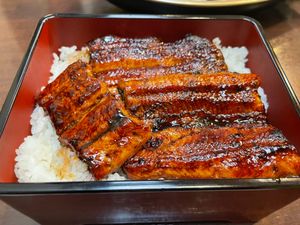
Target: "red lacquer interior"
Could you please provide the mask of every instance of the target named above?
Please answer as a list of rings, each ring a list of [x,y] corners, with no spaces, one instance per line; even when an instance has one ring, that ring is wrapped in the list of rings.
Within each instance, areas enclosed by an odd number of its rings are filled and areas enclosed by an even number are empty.
[[[293,104],[262,40],[254,24],[246,20],[238,19],[219,19],[215,20],[203,19],[193,19],[189,20],[181,19],[121,19],[112,18],[108,19],[100,18],[52,18],[45,22],[39,37],[23,81],[17,96],[5,128],[0,140],[0,149],[1,153],[0,162],[0,183],[16,182],[16,178],[14,174],[14,165],[15,151],[22,142],[25,137],[30,134],[29,118],[34,106],[34,98],[37,94],[42,86],[46,84],[49,76],[49,71],[52,60],[52,52],[56,52],[60,46],[66,46],[77,45],[81,47],[88,41],[95,38],[110,34],[128,37],[137,37],[156,36],[160,38],[164,41],[173,41],[181,38],[190,33],[211,39],[215,37],[220,37],[222,41],[223,45],[240,46],[246,46],[250,51],[248,65],[252,71],[261,75],[263,82],[263,87],[268,96],[270,106],[268,114],[269,121],[275,126],[281,129],[288,139],[300,150],[300,141],[299,137],[300,129],[300,121]]]

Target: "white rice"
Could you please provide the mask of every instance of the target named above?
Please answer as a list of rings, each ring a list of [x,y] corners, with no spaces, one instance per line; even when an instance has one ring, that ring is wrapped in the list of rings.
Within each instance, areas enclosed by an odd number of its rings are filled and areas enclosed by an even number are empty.
[[[265,111],[267,114],[268,107],[269,109],[269,104],[267,99],[267,95],[265,93],[263,88],[261,87],[259,87],[258,90],[257,90],[263,104],[264,104]]]
[[[220,49],[224,57],[225,63],[227,64],[229,72],[244,73],[251,73],[250,69],[246,67],[246,64],[248,60],[247,58],[249,53],[247,48],[243,46],[239,47],[230,47],[232,46],[223,47],[221,43],[221,41],[218,37],[213,39],[213,43]],[[267,96],[265,93],[263,88],[259,87],[257,91],[264,105],[265,111],[266,112],[267,112],[269,105],[267,100]]]
[[[213,43],[220,49],[224,57],[225,63],[227,64],[229,72],[244,73],[251,73],[250,69],[246,67],[246,62],[248,61],[247,57],[249,52],[247,48],[243,46],[241,47],[235,47],[227,46],[229,47],[224,47],[221,45],[221,41],[218,37],[213,39]]]
[[[88,63],[89,59],[88,48],[84,47],[81,50],[77,51],[77,46],[67,47],[62,46],[59,50],[60,54],[59,56],[55,53],[53,53],[53,63],[51,67],[50,72],[52,75],[49,79],[48,83],[50,83],[54,81],[69,65],[75,62],[80,59],[81,60]]]
[[[46,116],[44,111],[41,107],[37,106],[32,113],[30,122],[32,135],[25,138],[24,142],[19,147],[16,152],[17,154],[15,168],[15,173],[19,182],[44,182],[67,181],[90,181],[95,179],[93,177],[89,172],[86,164],[81,161],[76,155],[75,153],[66,148],[63,148],[58,140],[55,130],[52,125],[50,118]]]
[[[19,182],[47,182],[70,181],[93,181],[94,177],[90,173],[86,164],[80,160],[74,152],[60,144],[58,137],[50,119],[41,107],[36,106],[31,116],[30,125],[31,123],[31,135],[26,137],[23,142],[16,151],[15,166],[15,173]],[[59,49],[60,55],[53,54],[54,59],[50,70],[51,74],[48,83],[53,82],[57,77],[62,72],[72,63],[80,59],[85,62],[89,62],[89,57],[86,47],[78,51],[76,46],[70,47],[62,47]],[[223,47],[219,38],[215,38],[213,41],[221,50],[224,55],[225,61],[228,66],[229,71],[240,73],[251,73],[250,69],[245,66],[247,61],[248,51],[246,47]],[[126,180],[125,174],[119,173],[110,174],[105,180]],[[257,88],[267,111],[268,106],[267,99],[263,89]]]

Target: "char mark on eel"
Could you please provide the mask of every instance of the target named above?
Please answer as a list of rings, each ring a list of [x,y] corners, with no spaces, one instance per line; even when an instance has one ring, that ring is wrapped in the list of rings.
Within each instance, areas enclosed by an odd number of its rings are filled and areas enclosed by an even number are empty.
[[[255,74],[239,74],[225,72],[214,74],[173,74],[160,77],[153,77],[141,80],[121,81],[118,86],[124,100],[127,109],[131,111],[133,114],[142,119],[151,121],[154,125],[154,130],[160,130],[167,127],[174,126],[180,126],[188,128],[193,127],[200,127],[210,125],[225,125],[233,123],[266,123],[266,116],[264,106],[258,94],[257,89],[261,83],[259,76]]]

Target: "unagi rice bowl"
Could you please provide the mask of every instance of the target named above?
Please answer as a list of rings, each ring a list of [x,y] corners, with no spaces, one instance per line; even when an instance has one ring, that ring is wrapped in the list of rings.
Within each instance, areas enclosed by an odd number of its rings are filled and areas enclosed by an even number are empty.
[[[95,179],[89,171],[87,164],[80,160],[74,151],[61,145],[61,144],[49,116],[45,112],[42,107],[37,105],[31,115],[30,123],[31,127],[31,135],[26,137],[23,142],[16,151],[15,166],[15,173],[19,182],[47,182],[70,181],[94,181]],[[54,59],[50,71],[51,75],[49,79],[49,83],[53,82],[70,64],[80,59],[85,62],[89,62],[89,57],[87,48],[83,48],[78,51],[76,46],[70,47],[62,47],[59,49],[60,55],[53,54]],[[215,38],[212,42],[222,51],[227,65],[230,72],[245,73],[250,73],[250,69],[246,67],[248,51],[246,47],[223,47],[219,38]],[[111,174],[104,180],[123,180],[127,177],[120,172]],[[268,105],[266,96],[262,88],[259,88],[258,91],[267,111]]]

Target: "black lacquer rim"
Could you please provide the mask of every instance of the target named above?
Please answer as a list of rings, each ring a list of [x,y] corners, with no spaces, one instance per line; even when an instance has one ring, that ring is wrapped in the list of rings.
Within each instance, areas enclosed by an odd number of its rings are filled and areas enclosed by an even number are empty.
[[[117,192],[128,192],[137,191],[141,192],[152,191],[202,191],[259,190],[269,190],[291,188],[300,188],[300,178],[282,178],[280,179],[209,179],[187,180],[170,180],[148,181],[104,181],[82,182],[43,183],[0,183],[0,193],[2,196],[7,195],[29,195],[53,194],[66,193],[94,193]],[[97,15],[89,14],[59,14],[51,14],[44,17],[40,20],[34,33],[32,39],[18,71],[11,87],[0,114],[0,135],[2,135],[11,110],[27,69],[44,23],[53,18],[107,18],[146,19],[208,19],[216,20],[220,19],[237,20],[244,20],[252,23],[256,28],[267,49],[270,56],[286,88],[298,114],[300,117],[300,106],[299,101],[275,55],[269,43],[266,39],[261,26],[257,21],[249,17],[241,16],[213,16],[209,15],[205,16],[167,15],[142,15],[120,14]]]

